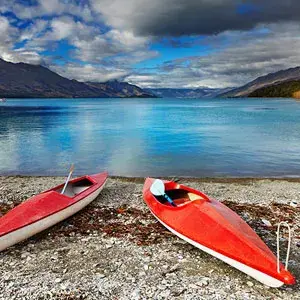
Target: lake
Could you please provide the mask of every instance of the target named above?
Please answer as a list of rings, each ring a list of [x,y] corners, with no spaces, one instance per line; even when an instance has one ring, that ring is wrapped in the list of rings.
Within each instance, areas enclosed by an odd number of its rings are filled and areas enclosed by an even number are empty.
[[[201,177],[227,176],[240,177],[275,177],[300,176],[300,103],[291,99],[12,99],[0,105],[0,175],[26,174],[31,175],[66,175],[71,163],[75,164],[76,174],[95,173],[106,169],[111,175],[130,176],[178,176]]]

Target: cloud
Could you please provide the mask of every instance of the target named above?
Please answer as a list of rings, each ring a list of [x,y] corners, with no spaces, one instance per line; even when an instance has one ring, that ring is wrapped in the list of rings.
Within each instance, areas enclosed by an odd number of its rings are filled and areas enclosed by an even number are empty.
[[[91,5],[95,11],[100,14],[107,24],[115,28],[120,28],[134,32],[136,34],[146,36],[161,36],[202,35],[211,35],[230,30],[249,30],[259,24],[286,21],[299,21],[300,2],[297,0],[284,1],[280,0],[267,1],[255,0],[242,1],[234,0],[189,0],[185,1],[179,0],[154,0],[150,1],[146,0],[91,0]]]
[[[36,39],[43,35],[43,34],[47,29],[49,25],[49,21],[40,19],[39,19],[34,22],[30,23],[25,29],[20,32],[19,42],[20,41],[31,40]]]
[[[15,40],[18,33],[18,30],[10,25],[10,24],[7,18],[2,16],[0,16],[0,37],[1,45],[7,44],[11,45]]]
[[[300,29],[300,24],[292,22],[282,24],[269,24],[267,34],[264,27],[257,27],[255,31],[256,34],[247,32],[227,32],[209,39],[210,43],[220,44],[225,39],[229,45],[211,53],[206,55],[189,57],[170,61],[160,65],[158,69],[132,74],[126,78],[133,83],[146,87],[196,87],[206,86],[213,87],[229,87],[242,85],[256,78],[265,74],[300,65],[300,39],[299,35]],[[257,32],[262,32],[259,36]]]
[[[15,44],[19,41],[20,31],[16,28],[10,25],[8,18],[4,17],[5,16],[0,16],[0,57],[5,60],[13,62],[22,62],[20,61],[31,63],[41,63],[41,58],[37,53],[33,51],[28,51],[23,49],[15,50],[13,49]]]
[[[30,1],[26,2],[25,0],[21,2],[17,0],[1,0],[5,2],[0,6],[0,12],[12,12],[20,19],[30,19],[46,16],[60,16],[64,14],[71,15],[78,17],[86,21],[92,21],[93,19],[92,12],[89,5],[89,1],[71,0],[61,1],[63,0],[38,0],[32,3],[36,4],[32,5]]]
[[[70,79],[76,79],[80,81],[86,81],[103,82],[114,79],[119,79],[123,78],[128,74],[128,70],[120,69],[112,67],[106,67],[99,65],[89,65],[91,64],[82,65],[69,63],[63,66],[52,66],[51,69],[61,75]]]

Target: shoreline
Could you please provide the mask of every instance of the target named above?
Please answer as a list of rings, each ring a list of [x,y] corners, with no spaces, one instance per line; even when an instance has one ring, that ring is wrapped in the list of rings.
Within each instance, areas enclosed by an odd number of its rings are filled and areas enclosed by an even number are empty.
[[[248,178],[180,178],[180,183],[189,185],[204,192],[208,195],[223,202],[242,217],[261,237],[274,253],[276,253],[276,223],[283,218],[291,224],[293,233],[289,270],[295,275],[298,284],[275,289],[267,287],[172,235],[153,218],[143,200],[142,193],[144,178],[111,176],[99,197],[79,213],[30,239],[8,249],[0,253],[0,290],[3,291],[0,299],[34,298],[43,299],[135,299],[227,299],[299,299],[300,255],[297,244],[300,240],[300,208],[293,208],[288,204],[292,200],[300,201],[300,179]],[[44,176],[0,176],[0,212],[4,205],[11,207],[42,191],[61,183],[64,177]],[[286,232],[283,228],[281,247],[282,254],[286,251]],[[272,226],[268,228],[262,223],[262,217],[271,222]]]
[[[239,183],[255,181],[263,181],[267,180],[271,181],[275,181],[300,182],[300,175],[298,176],[285,176],[287,177],[282,176],[276,177],[277,176],[271,177],[254,177],[248,176],[244,177],[228,176],[213,177],[215,176],[201,177],[196,177],[174,176],[146,176],[151,177],[163,179],[168,180],[177,180],[189,182],[206,182],[229,183]],[[11,175],[7,174],[1,175],[0,173],[0,178],[12,178],[10,177],[17,178],[65,178],[67,175],[43,175],[21,174],[13,174]],[[128,176],[112,175],[108,175],[109,178],[123,181],[143,183],[146,177],[138,176]],[[87,174],[76,174],[72,177],[79,177]]]

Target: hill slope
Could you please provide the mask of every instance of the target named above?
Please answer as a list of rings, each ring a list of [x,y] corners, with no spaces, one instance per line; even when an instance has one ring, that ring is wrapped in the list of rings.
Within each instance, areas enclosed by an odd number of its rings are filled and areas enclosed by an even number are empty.
[[[258,89],[248,95],[248,97],[281,97],[288,98],[286,97],[292,98],[292,97],[296,98],[300,98],[300,80],[296,80],[292,81],[289,81],[265,87]]]
[[[90,82],[86,82],[87,85],[93,88],[100,89],[104,93],[108,95],[116,95],[113,97],[144,97],[142,98],[149,97],[155,97],[151,92],[147,92],[147,91],[135,85],[127,83],[128,82],[120,82],[116,80],[112,80],[114,81],[109,81],[104,83]]]
[[[126,83],[109,83],[95,84],[79,82],[75,80],[70,80],[59,75],[43,66],[20,63],[11,63],[0,59],[0,97],[13,98],[63,98],[84,97],[88,98],[95,97],[99,98],[104,97],[153,97],[153,95],[145,92],[139,88]],[[118,84],[127,87],[126,89],[117,88]]]
[[[267,86],[276,85],[283,82],[296,80],[300,80],[300,67],[294,67],[296,68],[291,68],[286,70],[282,70],[275,73],[271,73],[264,76],[259,77],[256,79],[241,87],[232,90],[228,92],[224,93],[219,96],[224,97],[247,97],[256,90],[267,87]]]

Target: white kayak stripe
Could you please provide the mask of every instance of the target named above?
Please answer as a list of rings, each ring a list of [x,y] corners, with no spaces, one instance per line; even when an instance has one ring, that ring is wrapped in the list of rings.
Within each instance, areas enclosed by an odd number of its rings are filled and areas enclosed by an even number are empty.
[[[285,283],[281,281],[256,269],[255,269],[235,260],[215,251],[194,241],[173,229],[167,225],[162,221],[150,210],[151,212],[158,221],[170,231],[177,236],[182,239],[203,251],[221,260],[244,273],[252,277],[258,281],[268,286],[272,287],[276,287],[276,288],[281,286]]]

